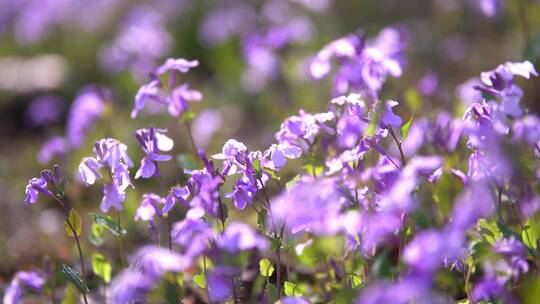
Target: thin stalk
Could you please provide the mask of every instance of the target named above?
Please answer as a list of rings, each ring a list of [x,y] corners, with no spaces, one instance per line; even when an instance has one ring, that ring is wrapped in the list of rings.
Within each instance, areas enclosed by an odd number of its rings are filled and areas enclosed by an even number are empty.
[[[73,226],[68,216],[66,219],[66,223],[67,223],[74,236],[78,250],[81,267],[81,274],[84,286],[87,286],[86,281],[86,273],[84,263],[84,259],[82,249],[80,243],[80,241],[75,228]],[[85,304],[89,304],[85,293],[82,293],[83,299]]]
[[[121,264],[122,268],[125,268],[127,264],[126,265],[126,260],[125,255],[123,241],[121,236],[119,235],[118,234],[117,238],[119,254]],[[120,215],[119,211],[116,211],[116,216],[117,224],[120,231],[122,229],[121,224]]]
[[[187,130],[188,136],[190,143],[192,149],[195,157],[198,159],[198,150],[195,143],[192,133],[191,127],[189,123],[189,122],[185,121],[184,124]]]
[[[394,140],[395,141],[399,151],[402,164],[402,168],[403,167],[406,165],[406,161],[402,147],[402,144],[400,140],[398,140],[396,135],[391,126],[390,126],[386,129],[388,129],[391,136]]]
[[[53,194],[53,198],[63,207],[64,212],[66,215],[66,222],[72,233],[75,239],[78,251],[81,268],[81,274],[83,283],[86,287],[86,273],[84,263],[84,257],[81,245],[80,246],[80,241],[75,228],[74,227],[69,218],[69,214],[70,210],[68,210],[68,206],[67,202]],[[82,293],[83,299],[85,304],[89,304],[85,293]]]
[[[233,298],[234,304],[237,304],[238,302],[237,298],[236,287],[235,283],[234,278],[231,278],[232,284],[232,288]]]
[[[170,217],[167,215],[166,219],[161,220],[166,222],[164,226],[166,227],[167,235],[167,242],[169,250],[172,250],[172,239],[171,235],[172,225]],[[165,196],[166,194],[166,188],[159,167],[158,162],[154,161],[154,162],[156,169],[156,177],[158,181],[161,191]]]
[[[277,292],[279,299],[281,296],[281,259],[280,254],[281,240],[276,249],[276,282]],[[273,215],[270,207],[269,198],[264,185],[261,178],[259,177],[258,179],[261,184],[266,203],[265,207],[266,207],[270,216],[272,227],[272,229],[274,233],[274,238],[278,239],[277,229],[275,224]]]
[[[219,204],[220,220],[222,227],[222,234],[224,233],[225,229],[225,220],[224,216],[223,203],[221,199],[221,196],[219,196],[218,200]]]

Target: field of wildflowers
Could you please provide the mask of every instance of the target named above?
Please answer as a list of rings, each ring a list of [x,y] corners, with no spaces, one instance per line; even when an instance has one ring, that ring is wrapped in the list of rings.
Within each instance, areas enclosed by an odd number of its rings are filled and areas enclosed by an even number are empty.
[[[531,0],[350,0],[160,0],[25,0],[0,2],[0,243],[0,295],[4,304],[31,303],[87,304],[96,303],[296,303],[540,303],[540,82],[540,1]]]

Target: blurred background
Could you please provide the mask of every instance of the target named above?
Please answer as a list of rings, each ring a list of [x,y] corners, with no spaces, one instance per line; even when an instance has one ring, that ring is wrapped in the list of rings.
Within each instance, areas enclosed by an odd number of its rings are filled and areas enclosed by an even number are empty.
[[[181,76],[193,88],[205,94],[202,102],[193,105],[197,115],[192,126],[197,145],[206,148],[209,154],[218,153],[226,139],[235,138],[246,143],[252,149],[265,149],[271,144],[282,120],[302,108],[308,111],[323,111],[332,96],[331,78],[314,81],[307,72],[310,60],[325,44],[350,33],[362,31],[369,40],[387,26],[398,26],[407,33],[406,65],[402,77],[388,79],[380,97],[407,103],[421,103],[420,114],[426,116],[441,108],[459,113],[456,109],[459,100],[467,97],[460,85],[503,62],[529,60],[540,69],[540,4],[535,0],[265,0],[146,0],[19,0],[0,2],[0,194],[0,285],[4,285],[16,270],[42,264],[46,256],[69,259],[72,247],[63,230],[63,214],[53,201],[42,198],[32,206],[24,205],[24,187],[29,179],[58,162],[69,179],[68,197],[84,213],[97,210],[101,196],[101,187],[84,188],[73,177],[81,157],[90,155],[93,141],[107,136],[116,138],[130,146],[128,152],[137,165],[143,155],[133,135],[136,129],[151,126],[167,128],[175,143],[174,154],[181,156],[177,162],[169,162],[163,174],[170,185],[181,179],[180,166],[190,149],[185,129],[177,119],[165,114],[145,113],[133,121],[130,116],[137,88],[149,80],[149,72],[170,57],[200,60],[200,66]],[[74,111],[95,112],[95,118],[85,126],[81,139],[67,151],[61,148],[71,137],[66,127],[80,122]],[[537,79],[519,82],[525,92],[524,102],[531,112],[540,113],[540,83]],[[125,218],[131,218],[142,192],[158,187],[155,181],[137,181],[135,190],[128,193]],[[127,248],[132,250],[147,239],[144,225],[130,222]],[[401,106],[396,109],[406,120],[411,115]]]

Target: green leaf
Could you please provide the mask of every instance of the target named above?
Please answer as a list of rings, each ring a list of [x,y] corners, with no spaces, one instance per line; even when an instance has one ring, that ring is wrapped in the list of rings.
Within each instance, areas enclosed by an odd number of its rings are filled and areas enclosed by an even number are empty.
[[[267,259],[263,259],[259,261],[260,274],[265,277],[269,277],[273,274],[274,268],[274,267],[271,262]]]
[[[97,253],[92,255],[92,267],[93,271],[97,276],[101,278],[108,284],[111,280],[112,267],[111,266],[107,261],[104,255]]]
[[[188,123],[195,119],[196,115],[197,115],[196,112],[192,111],[193,110],[188,110],[187,112],[183,113],[180,119],[182,123]]]
[[[207,285],[205,275],[203,274],[198,274],[193,276],[193,282],[199,287],[205,289]]]
[[[80,275],[76,270],[65,264],[63,264],[62,267],[61,271],[64,275],[64,277],[72,283],[81,293],[86,294],[89,292],[89,291],[88,287],[84,284],[83,280]]]
[[[61,304],[78,304],[80,303],[78,297],[77,293],[76,293],[75,289],[72,285],[68,285],[64,294],[64,296],[61,302]]]
[[[354,274],[350,274],[351,285],[353,289],[354,288],[355,288],[362,285],[363,281],[362,277],[360,275]]]
[[[124,236],[128,233],[127,232],[124,228],[118,226],[117,222],[111,217],[110,216],[106,216],[100,215],[93,213],[89,213],[89,215],[93,217],[94,222],[106,228],[110,231],[116,236]]]
[[[477,223],[477,229],[485,240],[492,246],[495,242],[503,237],[503,235],[495,221],[489,221],[485,219],[480,219]]]
[[[270,303],[274,303],[279,299],[278,292],[276,286],[270,283],[267,283],[265,289],[265,297]]]
[[[525,228],[522,232],[522,239],[525,245],[532,249],[537,249],[537,243],[538,237],[536,227],[536,223],[532,220],[529,218],[525,224]]]
[[[284,292],[286,296],[296,296],[294,297],[303,296],[307,291],[306,286],[302,284],[298,285],[294,283],[286,281],[284,283]]]
[[[179,154],[177,157],[178,165],[183,169],[193,170],[197,168],[197,161],[194,157],[194,156],[189,153],[182,153],[184,154]]]
[[[285,281],[284,284],[284,292],[286,296],[293,296],[295,295],[294,292],[296,288],[296,284],[295,284],[291,282]]]
[[[404,142],[407,137],[411,126],[414,118],[414,114],[413,114],[407,123],[402,126],[401,129],[401,142]]]
[[[318,176],[324,172],[324,164],[322,160],[314,156],[311,156],[307,161],[302,167],[302,168],[305,172],[314,176]]]
[[[105,236],[105,232],[107,229],[103,226],[96,223],[92,223],[91,230],[91,234],[89,238],[90,242],[94,245],[98,247],[102,246],[105,242],[106,238]]]
[[[290,180],[290,181],[286,183],[286,189],[288,190],[297,183],[300,179],[301,175],[299,174],[297,175]]]
[[[64,222],[64,227],[68,236],[74,237],[75,236],[73,230],[75,231],[76,235],[76,236],[80,236],[81,232],[82,221],[79,215],[76,210],[72,208],[69,213],[68,217]]]

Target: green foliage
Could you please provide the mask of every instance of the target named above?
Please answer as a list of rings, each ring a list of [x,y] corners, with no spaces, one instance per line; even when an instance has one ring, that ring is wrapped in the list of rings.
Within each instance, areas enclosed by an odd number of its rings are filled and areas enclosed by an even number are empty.
[[[350,274],[349,276],[351,283],[352,288],[355,288],[361,286],[363,282],[362,276],[355,274]]]
[[[105,232],[108,229],[101,225],[96,223],[92,223],[91,229],[91,233],[89,237],[90,242],[94,245],[98,247],[102,246],[105,242],[106,239]]]
[[[68,285],[66,288],[66,290],[63,298],[62,299],[61,304],[78,304],[80,303],[76,292],[74,287],[72,285]]]
[[[93,271],[97,276],[101,278],[108,284],[111,280],[112,267],[111,266],[104,255],[97,253],[92,255],[92,267]]]
[[[404,124],[401,128],[401,142],[405,141],[405,140],[407,137],[411,126],[414,119],[414,114],[413,114],[407,123]]]
[[[503,235],[495,221],[489,221],[485,219],[480,219],[477,223],[477,229],[485,240],[491,245],[492,245],[503,237]]]
[[[74,285],[81,293],[86,294],[90,291],[89,290],[88,288],[84,283],[82,278],[80,275],[76,270],[65,264],[63,264],[61,270],[64,275],[64,277]]]
[[[68,216],[64,222],[64,227],[68,236],[73,237],[75,237],[74,230],[76,234],[76,236],[80,236],[82,227],[82,221],[79,215],[75,209],[71,209]]]
[[[305,285],[303,284],[296,284],[288,281],[284,281],[284,292],[286,296],[294,296],[296,297],[305,295],[307,293],[307,289]]]
[[[259,263],[260,274],[265,277],[269,277],[273,274],[274,268],[274,267],[271,262],[267,259],[261,259]]]
[[[203,289],[207,287],[206,278],[204,274],[197,274],[193,276],[193,281],[198,287],[203,288]]]
[[[533,220],[529,218],[525,224],[524,229],[522,232],[522,239],[525,245],[534,250],[538,249],[537,248],[537,242],[538,238],[537,229],[537,223]]]
[[[100,215],[93,213],[89,213],[89,215],[93,217],[94,222],[106,228],[116,236],[124,236],[128,233],[127,232],[123,227],[119,227],[117,223],[112,217],[104,215]]]

